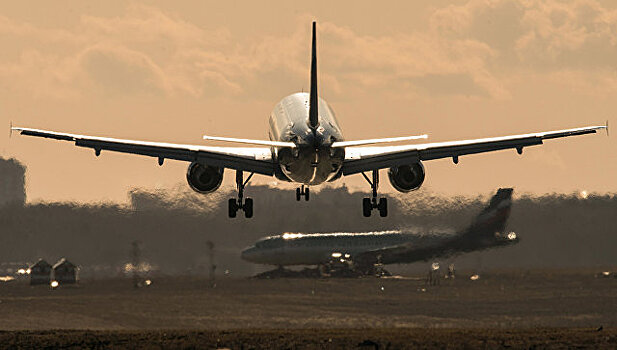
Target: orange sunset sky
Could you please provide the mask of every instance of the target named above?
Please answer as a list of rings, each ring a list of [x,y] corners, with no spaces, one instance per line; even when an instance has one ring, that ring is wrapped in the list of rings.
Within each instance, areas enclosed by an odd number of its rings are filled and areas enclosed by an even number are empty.
[[[245,1],[85,1],[44,2],[1,1],[0,7],[0,122],[7,127],[5,136],[0,138],[0,155],[16,158],[27,166],[27,194],[30,201],[127,201],[127,191],[133,187],[184,188],[187,163],[168,161],[160,168],[154,158],[105,152],[97,159],[92,150],[74,147],[71,143],[8,135],[9,124],[99,136],[196,144],[203,144],[202,135],[267,139],[267,116],[283,96],[308,88],[311,20],[317,20],[320,93],[336,112],[347,140],[411,135],[427,133],[430,141],[465,139],[541,131],[617,122],[617,1],[543,1],[481,0],[459,1]],[[521,157],[514,150],[462,157],[456,166],[449,159],[425,162],[427,177],[423,187],[436,193],[469,195],[490,192],[500,186],[514,186],[518,193],[568,192],[583,190],[605,193],[617,191],[617,142],[603,133],[545,142],[544,146],[528,147]],[[336,182],[370,192],[358,175]],[[393,192],[383,171],[382,191]],[[255,183],[274,183],[274,178],[257,177]],[[232,186],[233,175],[227,171],[224,186]]]

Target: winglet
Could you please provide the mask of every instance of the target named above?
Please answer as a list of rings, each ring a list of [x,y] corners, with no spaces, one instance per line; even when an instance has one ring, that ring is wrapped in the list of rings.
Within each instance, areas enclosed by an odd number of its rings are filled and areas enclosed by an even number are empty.
[[[9,136],[10,139],[12,137],[13,127],[12,121],[10,121]]]
[[[606,134],[608,137],[609,135],[609,121],[607,118],[605,126]]]
[[[309,114],[309,125],[311,129],[315,129],[319,126],[318,111],[318,99],[317,76],[317,68],[316,45],[316,23],[317,22],[313,21],[312,26],[312,46],[310,86]]]

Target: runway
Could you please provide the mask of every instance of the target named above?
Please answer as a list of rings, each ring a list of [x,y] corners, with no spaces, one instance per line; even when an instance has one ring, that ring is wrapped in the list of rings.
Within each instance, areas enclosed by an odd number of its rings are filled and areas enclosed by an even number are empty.
[[[67,286],[52,290],[45,286],[30,287],[23,281],[0,283],[0,306],[4,317],[0,318],[0,330],[37,330],[62,329],[119,330],[176,329],[215,330],[257,328],[287,329],[312,328],[467,328],[517,329],[535,327],[608,327],[617,325],[617,278],[596,277],[593,270],[521,271],[484,272],[476,282],[469,279],[470,272],[460,271],[455,280],[443,280],[436,286],[426,285],[421,276],[415,278],[307,279],[260,280],[243,278],[219,278],[216,288],[210,288],[204,277],[154,277],[151,287],[134,290],[130,279],[83,280],[78,287]]]

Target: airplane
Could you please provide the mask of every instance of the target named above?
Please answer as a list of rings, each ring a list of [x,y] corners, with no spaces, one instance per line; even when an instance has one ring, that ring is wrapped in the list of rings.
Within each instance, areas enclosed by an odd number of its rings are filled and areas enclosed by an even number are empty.
[[[463,155],[510,149],[515,149],[521,155],[525,147],[543,144],[543,140],[594,133],[609,126],[593,126],[545,132],[457,141],[396,145],[383,145],[388,143],[426,139],[427,135],[408,136],[374,139],[345,141],[334,111],[327,102],[318,96],[316,40],[316,22],[312,22],[312,44],[309,93],[300,92],[284,97],[274,108],[269,117],[269,140],[255,140],[203,135],[205,141],[219,141],[253,145],[253,147],[226,147],[142,141],[82,135],[21,127],[10,127],[24,135],[74,142],[76,146],[94,149],[95,155],[99,156],[103,150],[134,154],[158,158],[158,164],[162,166],[166,158],[188,162],[187,182],[194,191],[205,194],[217,190],[221,185],[225,169],[235,170],[237,197],[228,200],[228,214],[230,218],[236,217],[238,210],[243,210],[246,218],[253,217],[253,198],[244,198],[244,189],[254,174],[273,176],[282,181],[292,182],[300,185],[296,190],[296,200],[309,200],[309,187],[337,180],[344,176],[361,174],[371,187],[372,197],[363,198],[363,215],[368,218],[376,208],[382,218],[388,214],[387,198],[378,198],[379,174],[380,169],[388,169],[388,177],[393,187],[400,192],[409,192],[422,187],[426,173],[422,162],[451,157],[455,165]],[[249,174],[245,180],[244,173]]]
[[[351,269],[362,274],[375,274],[375,266],[410,263],[451,256],[458,254],[492,248],[510,246],[520,241],[515,232],[504,231],[511,209],[513,188],[502,188],[497,191],[487,206],[466,229],[454,234],[446,232],[421,233],[403,229],[377,232],[353,233],[314,233],[310,234],[290,233],[262,238],[253,245],[242,251],[241,258],[252,263],[279,266],[277,267],[300,265],[319,266],[321,270],[327,271],[329,266],[340,261],[350,262]]]

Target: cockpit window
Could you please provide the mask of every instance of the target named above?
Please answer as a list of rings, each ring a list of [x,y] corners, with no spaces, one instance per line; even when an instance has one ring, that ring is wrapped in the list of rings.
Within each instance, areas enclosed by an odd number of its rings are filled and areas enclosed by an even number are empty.
[[[272,248],[279,247],[281,246],[281,242],[280,238],[266,238],[256,242],[255,245],[258,248]]]

